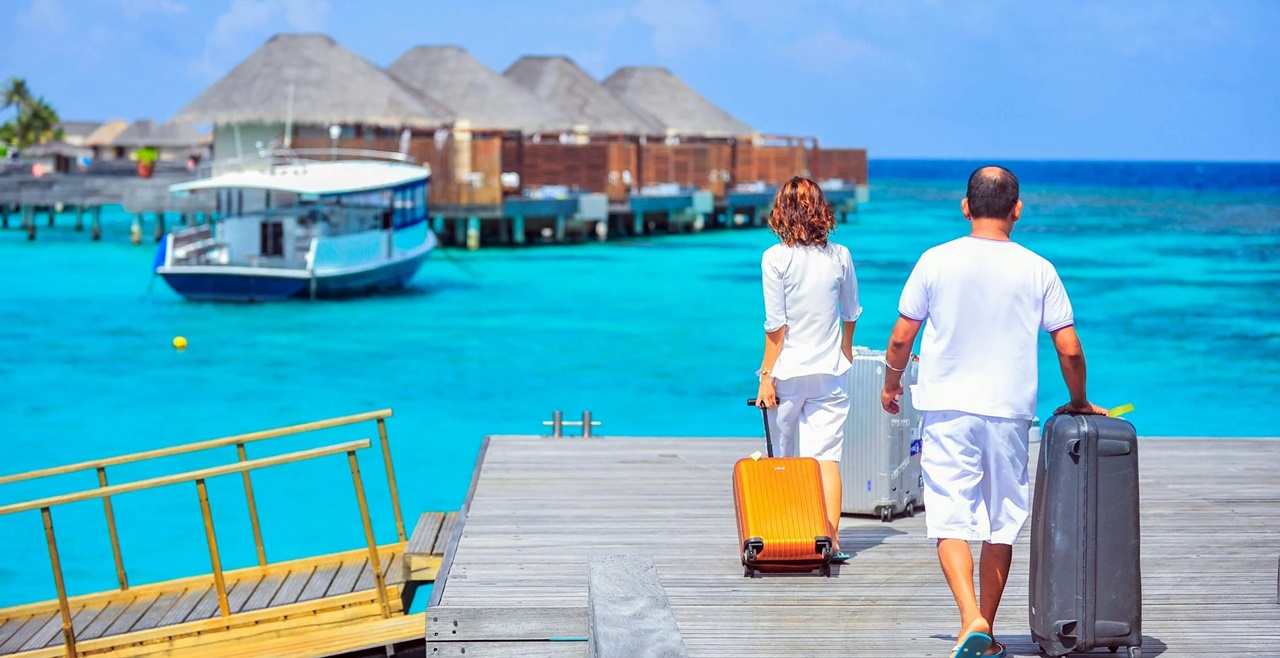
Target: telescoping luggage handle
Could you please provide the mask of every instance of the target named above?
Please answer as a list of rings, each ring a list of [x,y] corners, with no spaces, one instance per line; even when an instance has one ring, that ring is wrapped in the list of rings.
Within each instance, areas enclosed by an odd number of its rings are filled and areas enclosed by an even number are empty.
[[[770,426],[767,414],[767,408],[759,407],[762,414],[767,451],[767,456],[771,458],[774,456],[771,438]],[[756,398],[750,398],[747,402],[748,406],[758,406]]]

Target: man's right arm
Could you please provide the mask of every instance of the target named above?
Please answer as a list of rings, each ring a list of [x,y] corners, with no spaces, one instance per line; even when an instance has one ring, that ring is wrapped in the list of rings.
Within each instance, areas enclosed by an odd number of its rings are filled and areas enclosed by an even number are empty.
[[[1070,395],[1070,402],[1058,408],[1054,413],[1107,414],[1107,410],[1088,402],[1086,391],[1086,364],[1081,343],[1073,326],[1068,325],[1051,333],[1054,345],[1058,355],[1062,374]]]

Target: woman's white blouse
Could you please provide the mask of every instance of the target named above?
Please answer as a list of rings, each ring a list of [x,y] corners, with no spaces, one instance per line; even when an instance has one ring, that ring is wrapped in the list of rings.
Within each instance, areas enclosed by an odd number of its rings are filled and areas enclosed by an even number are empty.
[[[762,276],[765,307],[765,332],[773,332],[783,326],[787,327],[781,352],[771,374],[776,378],[783,379],[814,374],[842,375],[851,366],[840,350],[842,330],[841,321],[856,321],[862,310],[859,304],[855,271],[850,252],[845,246],[830,243],[823,247],[789,247],[779,243],[766,250],[762,258]]]

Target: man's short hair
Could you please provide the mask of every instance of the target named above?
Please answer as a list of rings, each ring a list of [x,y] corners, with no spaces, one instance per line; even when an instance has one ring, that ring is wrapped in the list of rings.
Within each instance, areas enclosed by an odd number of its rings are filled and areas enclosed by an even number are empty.
[[[1017,177],[1010,170],[997,166],[984,166],[974,171],[968,181],[967,196],[971,218],[1006,218],[1010,216],[1019,197],[1019,185]]]

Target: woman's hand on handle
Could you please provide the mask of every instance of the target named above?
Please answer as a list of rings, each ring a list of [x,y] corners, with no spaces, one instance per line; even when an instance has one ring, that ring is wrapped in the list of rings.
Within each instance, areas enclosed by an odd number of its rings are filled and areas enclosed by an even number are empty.
[[[765,376],[761,380],[756,399],[756,404],[761,408],[771,408],[777,406],[777,401],[774,381],[773,377]]]

